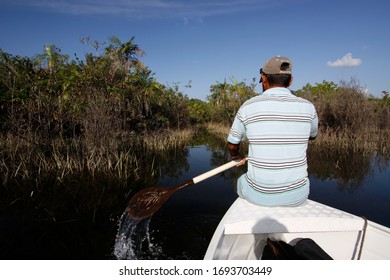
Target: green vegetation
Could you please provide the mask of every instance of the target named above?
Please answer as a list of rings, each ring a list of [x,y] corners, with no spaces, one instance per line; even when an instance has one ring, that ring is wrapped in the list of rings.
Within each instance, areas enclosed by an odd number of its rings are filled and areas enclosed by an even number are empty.
[[[172,149],[182,149],[200,127],[208,124],[208,129],[215,132],[220,125],[225,135],[219,134],[224,139],[238,109],[243,102],[255,95],[255,79],[249,84],[232,79],[210,85],[210,94],[206,101],[191,99],[180,90],[178,84],[171,86],[161,84],[156,80],[152,71],[142,63],[141,58],[144,53],[134,41],[134,37],[123,43],[113,35],[109,40],[108,46],[102,49],[102,43],[86,38],[81,41],[93,48],[95,54],[87,53],[83,60],[75,56],[73,60],[54,45],[45,46],[43,53],[32,58],[16,56],[0,51],[0,151],[2,164],[0,178],[4,184],[36,177],[42,178],[43,174],[53,174],[60,181],[70,174],[85,172],[92,174],[107,174],[125,182],[130,178],[139,178],[139,160],[147,154],[159,154],[168,152]],[[390,100],[388,92],[383,92],[383,99],[368,97],[355,81],[338,85],[332,82],[324,81],[313,86],[309,84],[294,93],[313,102],[316,106],[320,121],[320,134],[312,146],[325,151],[330,146],[354,152],[389,154],[390,122]],[[153,157],[147,160],[153,162]]]
[[[308,84],[300,90],[295,93],[311,101],[315,105],[320,122],[320,131],[317,139],[312,144],[324,149],[335,148],[354,153],[375,153],[385,155],[390,155],[390,104],[386,92],[381,100],[368,96],[363,89],[359,86],[358,82],[352,79],[350,82],[341,82],[341,85],[337,85],[332,82],[323,81],[323,83],[312,86]]]
[[[233,78],[231,78],[232,84],[227,83],[226,80],[222,83],[218,83],[215,85],[211,85],[210,89],[211,95],[208,96],[208,100],[210,105],[213,109],[212,120],[217,122],[226,124],[230,125],[233,121],[236,114],[241,105],[247,100],[256,95],[255,90],[255,78],[250,85],[247,85],[243,82],[239,82]]]
[[[54,45],[45,46],[43,53],[32,58],[17,56],[0,51],[0,149],[2,164],[0,177],[3,183],[18,182],[36,177],[42,179],[44,174],[53,174],[60,181],[71,174],[86,172],[93,174],[106,174],[125,181],[129,178],[139,178],[139,161],[146,153],[151,154],[167,152],[172,149],[183,148],[195,132],[197,126],[213,120],[226,120],[227,111],[230,119],[244,99],[254,95],[253,87],[235,81],[231,86],[225,82],[224,92],[219,91],[214,85],[209,103],[196,99],[191,99],[179,90],[178,84],[171,86],[163,85],[156,80],[152,71],[142,63],[141,58],[144,53],[134,42],[134,37],[123,43],[116,37],[111,36],[107,47],[102,50],[102,43],[86,38],[81,42],[92,47],[95,54],[87,53],[83,60],[76,56],[72,60]]]

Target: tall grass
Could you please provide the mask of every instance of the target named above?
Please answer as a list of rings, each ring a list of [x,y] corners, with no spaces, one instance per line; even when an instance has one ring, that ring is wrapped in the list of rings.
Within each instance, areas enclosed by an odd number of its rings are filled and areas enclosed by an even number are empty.
[[[375,154],[386,156],[390,156],[390,130],[382,130],[375,128],[367,128],[364,132],[356,133],[352,130],[347,128],[338,130],[333,130],[329,128],[321,127],[318,134],[317,138],[309,144],[317,148],[321,148],[325,150],[330,148],[341,151],[354,153]]]
[[[206,124],[206,127],[209,133],[216,137],[217,138],[226,141],[227,136],[230,130],[230,127],[226,125],[221,125],[220,123],[210,122]]]
[[[152,134],[142,138],[142,143],[146,151],[161,152],[174,149],[180,149],[184,147],[189,140],[194,134],[194,129],[189,128],[184,130],[169,130],[163,131],[159,133]]]
[[[390,129],[381,129],[373,127],[372,128],[368,127],[357,134],[352,128],[343,128],[333,129],[329,127],[320,126],[317,137],[314,141],[310,141],[309,146],[314,146],[318,152],[318,150],[328,151],[330,149],[342,152],[372,154],[376,154],[384,156],[390,156]],[[230,126],[213,123],[209,123],[206,127],[211,134],[222,140],[226,140],[230,127]],[[247,141],[243,144],[246,145]]]
[[[76,138],[68,140],[54,139],[44,148],[25,139],[10,134],[0,136],[1,180],[4,185],[11,181],[33,180],[37,181],[48,174],[54,174],[59,182],[67,176],[73,174],[88,173],[95,177],[99,174],[114,177],[123,182],[131,178],[135,180],[140,179],[148,168],[148,176],[155,176],[157,171],[153,167],[154,158],[173,149],[183,149],[193,134],[193,130],[188,129],[180,131],[172,130],[162,133],[154,133],[146,135],[134,135],[130,134],[118,141],[113,139],[108,146],[100,145],[91,145],[90,139]]]

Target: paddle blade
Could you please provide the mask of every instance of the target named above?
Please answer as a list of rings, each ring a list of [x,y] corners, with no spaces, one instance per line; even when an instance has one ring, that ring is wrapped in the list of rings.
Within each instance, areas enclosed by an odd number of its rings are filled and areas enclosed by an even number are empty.
[[[141,220],[149,217],[159,210],[159,209],[169,198],[177,189],[158,187],[151,187],[142,190],[132,197],[128,205],[128,213],[131,218],[135,220]]]

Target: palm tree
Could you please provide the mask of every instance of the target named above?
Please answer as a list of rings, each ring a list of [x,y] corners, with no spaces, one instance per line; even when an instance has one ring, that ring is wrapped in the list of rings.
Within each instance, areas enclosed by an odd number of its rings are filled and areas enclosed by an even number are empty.
[[[61,54],[61,50],[54,45],[55,44],[51,44],[49,45],[45,45],[44,48],[44,53],[36,55],[34,58],[38,65],[43,66],[51,75],[57,65],[59,65],[64,63],[68,60],[68,56],[66,55]]]
[[[131,67],[139,67],[143,68],[144,67],[142,63],[138,58],[144,54],[144,51],[139,48],[138,45],[133,42],[135,38],[134,35],[131,39],[124,43],[122,43],[120,39],[114,35],[109,38],[110,44],[106,49],[106,52],[110,55],[114,56],[119,62],[121,67],[124,68],[127,77],[129,75]]]
[[[230,86],[226,81],[226,78],[223,83],[217,82],[217,84],[210,87],[210,92],[212,93],[208,98],[211,103],[216,106],[220,106],[222,105],[226,108],[227,105],[229,92]]]

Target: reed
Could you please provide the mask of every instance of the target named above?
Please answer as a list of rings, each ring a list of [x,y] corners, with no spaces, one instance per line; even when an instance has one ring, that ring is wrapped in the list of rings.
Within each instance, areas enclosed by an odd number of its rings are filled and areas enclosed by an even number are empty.
[[[150,134],[146,137],[142,138],[142,142],[143,146],[146,151],[158,152],[162,152],[173,148],[174,149],[181,148],[185,147],[189,140],[194,134],[194,129],[174,130],[169,129],[159,133]]]
[[[335,130],[328,128],[320,128],[318,135],[315,141],[313,141],[309,144],[317,147],[332,148],[341,151],[346,151],[354,153],[375,154],[386,156],[390,155],[389,151],[390,139],[390,129],[384,130],[375,128],[369,129],[356,133],[350,129]]]
[[[56,177],[57,181],[62,182],[68,175],[87,173],[93,177],[104,176],[113,177],[124,183],[129,179],[138,180],[143,176],[154,177],[159,175],[153,163],[156,157],[161,157],[171,150],[184,149],[195,131],[188,129],[180,131],[171,130],[159,133],[135,136],[131,134],[127,135],[126,139],[113,140],[107,145],[93,145],[92,141],[81,138],[68,140],[58,139],[51,140],[50,144],[44,147],[33,144],[25,139],[10,134],[0,136],[1,180],[5,186],[9,181],[18,182],[25,180],[34,180],[38,182],[49,173]]]
[[[309,146],[314,146],[317,150],[322,149],[325,151],[330,149],[342,152],[346,152],[370,154],[376,154],[384,156],[390,156],[390,129],[382,129],[375,127],[366,126],[364,130],[356,131],[350,127],[340,128],[320,127],[318,135],[314,141],[310,141]],[[210,134],[220,139],[225,141],[231,127],[222,124],[212,123],[208,123],[206,127]]]
[[[230,130],[230,127],[226,125],[218,123],[212,122],[210,122],[205,125],[205,126],[208,132],[218,139],[226,141],[227,136]]]

